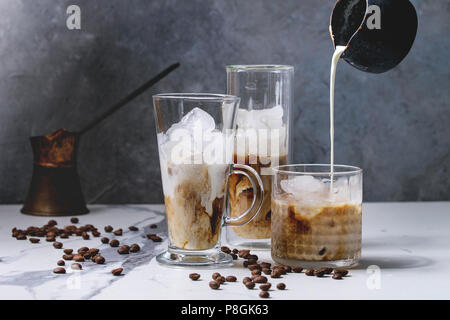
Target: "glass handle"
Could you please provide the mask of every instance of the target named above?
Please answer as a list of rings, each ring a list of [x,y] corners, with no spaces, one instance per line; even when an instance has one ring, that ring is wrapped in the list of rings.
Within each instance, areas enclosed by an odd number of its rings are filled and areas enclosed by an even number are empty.
[[[234,226],[241,226],[246,224],[252,220],[260,211],[264,198],[264,190],[262,181],[258,173],[251,167],[246,165],[240,164],[234,164],[231,171],[228,175],[227,180],[228,182],[228,177],[233,174],[238,174],[246,176],[252,184],[253,191],[254,189],[252,203],[248,209],[238,217],[233,218],[230,216],[225,217],[224,222],[225,225]],[[251,173],[253,177],[251,177],[248,173],[243,170],[247,171]],[[235,170],[236,169],[244,169],[242,170]],[[257,183],[255,183],[255,178]]]

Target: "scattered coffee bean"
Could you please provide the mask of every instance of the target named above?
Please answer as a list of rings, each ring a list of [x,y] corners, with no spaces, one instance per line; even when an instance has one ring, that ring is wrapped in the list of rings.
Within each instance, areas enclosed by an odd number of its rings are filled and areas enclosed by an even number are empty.
[[[65,239],[69,238],[69,235],[66,233],[61,233],[60,236],[61,239]]]
[[[340,280],[343,279],[342,275],[340,273],[337,273],[333,274],[332,278],[336,280]]]
[[[216,290],[220,288],[220,283],[219,283],[215,281],[210,281],[209,284],[210,288]]]
[[[200,278],[200,274],[196,273],[191,273],[190,275],[189,273],[189,278],[194,281],[198,280]]]
[[[62,258],[67,261],[68,260],[72,260],[73,259],[73,255],[71,254],[65,254],[67,255],[63,255]]]
[[[292,272],[292,268],[289,266],[284,266],[284,268],[286,272],[287,273],[291,273]]]
[[[251,271],[251,274],[254,275],[261,275],[261,271],[259,269],[255,269]]]
[[[122,229],[118,229],[114,231],[113,230],[113,234],[117,236],[122,236],[123,232],[123,230]]]
[[[59,242],[54,242],[53,245],[53,247],[57,249],[61,249],[63,247],[63,243]]]
[[[88,234],[85,232],[83,232],[82,235],[81,235],[84,240],[89,240],[90,238],[89,234]]]
[[[253,281],[253,282],[258,283],[267,283],[268,280],[267,277],[263,276],[257,276]]]
[[[253,289],[255,287],[255,283],[252,281],[248,281],[243,284],[249,289]]]
[[[314,276],[314,274],[315,270],[313,269],[307,269],[305,273],[307,276]]]
[[[150,239],[154,242],[161,242],[162,240],[162,238],[154,234],[147,234],[147,238]]]
[[[236,255],[239,253],[239,250],[235,248],[232,250],[232,253]]]
[[[228,282],[236,282],[237,280],[237,278],[235,276],[231,275],[229,276],[228,276],[224,279]]]
[[[105,244],[106,244],[110,241],[109,240],[107,237],[103,237],[102,239],[101,237],[101,242]]]
[[[257,264],[257,260],[255,259],[248,259],[247,261],[248,265]]]
[[[107,232],[108,233],[113,231],[113,227],[109,225],[104,227],[105,232]]]
[[[47,224],[49,225],[47,226],[53,226],[57,225],[57,222],[54,220],[49,220]]]
[[[121,274],[123,270],[123,268],[115,268],[117,269],[113,269],[111,272],[114,276],[118,276],[121,275]]]
[[[85,246],[80,248],[76,251],[81,254],[82,253],[89,251],[89,248]]]
[[[67,248],[66,250],[65,248],[63,252],[66,254],[72,254],[73,250],[74,249],[71,249]]]
[[[84,256],[80,254],[77,254],[73,256],[73,260],[79,262],[83,262],[85,261]]]
[[[82,270],[82,265],[78,263],[74,263],[71,265],[71,269],[76,270]]]
[[[156,224],[152,224],[151,223],[150,228],[154,229],[158,227],[157,226]]]
[[[250,265],[248,262],[249,261],[244,261],[243,263],[243,267],[246,268]]]
[[[58,274],[65,274],[66,272],[65,268],[60,267],[56,267],[58,268],[53,269],[53,273]]]
[[[263,291],[268,291],[271,287],[271,283],[266,283],[259,286],[259,288]]]
[[[99,253],[100,250],[97,248],[92,248],[88,250],[87,253],[91,256],[93,256]]]
[[[230,248],[226,246],[222,246],[221,249],[221,251],[225,253],[230,254],[231,252]]]
[[[325,275],[325,271],[321,269],[316,270],[314,271],[314,275],[317,277],[323,277]]]
[[[242,281],[243,285],[244,284],[247,282],[249,282],[253,280],[249,277],[244,277]]]
[[[216,278],[221,276],[221,274],[217,272],[216,272],[212,274],[212,279],[215,280]]]
[[[272,270],[271,277],[272,278],[280,278],[281,276],[281,272],[278,270]]]
[[[334,272],[334,274],[339,274],[343,277],[344,277],[348,274],[348,270],[344,269],[335,269]]]
[[[130,226],[128,227],[130,231],[138,231],[139,230],[138,227],[134,226]]]
[[[301,273],[303,269],[302,267],[293,267],[292,270],[294,273]]]
[[[220,284],[222,284],[226,282],[226,278],[224,276],[220,276],[218,277],[214,280]]]
[[[246,259],[249,254],[250,256],[250,250],[240,250],[238,254],[239,257],[242,258]]]
[[[248,269],[251,271],[256,270],[261,270],[261,267],[257,264],[251,264],[253,265],[248,265]]]
[[[101,264],[105,263],[105,259],[104,257],[100,255],[96,255],[95,258],[95,263],[100,264]]]
[[[40,239],[38,238],[29,238],[29,241],[32,243],[39,243],[40,241]]]
[[[264,268],[270,269],[271,267],[271,263],[263,262],[261,263],[260,264],[261,268],[265,269]]]
[[[271,269],[265,268],[263,268],[262,271],[265,275],[270,275],[271,273]]]
[[[116,251],[120,254],[129,254],[130,248],[128,245],[124,245],[122,246]]]
[[[286,273],[287,273],[285,268],[283,267],[285,266],[276,266],[272,269],[277,271],[280,272],[281,275],[286,275]]]
[[[95,237],[100,237],[101,233],[97,231],[92,231],[92,235]]]
[[[268,291],[262,291],[259,293],[259,297],[264,298],[269,298],[270,295]]]
[[[285,290],[286,286],[284,283],[278,283],[277,285],[277,289],[281,290]]]
[[[58,260],[57,263],[57,265],[62,266],[66,265],[65,264],[64,260]]]
[[[111,247],[118,247],[120,243],[117,239],[112,239],[114,240],[111,240],[109,244],[110,244]]]
[[[79,222],[79,219],[76,217],[72,217],[70,220],[70,222],[75,224]]]
[[[247,254],[245,259],[250,259],[248,260],[252,259],[257,261],[258,260],[258,256],[257,255],[253,255],[249,254],[248,256]]]
[[[134,253],[140,251],[140,246],[137,244],[132,244],[130,247],[130,252]]]
[[[26,240],[27,238],[25,234],[18,234],[16,237],[17,240]]]
[[[320,269],[320,270],[324,272],[326,274],[331,274],[333,272],[333,268],[325,267]]]
[[[229,254],[231,255],[233,260],[237,260],[238,258],[238,256],[236,254],[232,253]]]
[[[46,237],[46,241],[48,242],[52,242],[56,241],[56,238],[54,237]]]

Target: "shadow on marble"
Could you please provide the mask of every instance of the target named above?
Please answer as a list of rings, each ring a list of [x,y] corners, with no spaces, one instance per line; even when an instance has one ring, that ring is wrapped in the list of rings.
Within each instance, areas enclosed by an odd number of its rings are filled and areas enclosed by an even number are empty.
[[[388,258],[380,256],[371,256],[365,257],[363,256],[360,261],[358,266],[354,269],[367,269],[370,265],[375,265],[383,269],[399,269],[420,268],[430,266],[434,264],[433,260],[428,258],[417,256],[391,257]]]

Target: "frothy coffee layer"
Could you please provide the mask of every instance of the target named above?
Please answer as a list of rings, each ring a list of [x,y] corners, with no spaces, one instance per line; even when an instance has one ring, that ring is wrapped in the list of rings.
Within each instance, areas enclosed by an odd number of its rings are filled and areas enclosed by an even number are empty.
[[[279,199],[272,199],[272,258],[282,260],[291,259],[299,261],[331,261],[353,259],[359,259],[361,248],[361,205],[349,203],[345,204],[341,203],[335,205],[329,204],[320,206],[316,205],[309,206],[298,202],[288,195],[284,195]]]

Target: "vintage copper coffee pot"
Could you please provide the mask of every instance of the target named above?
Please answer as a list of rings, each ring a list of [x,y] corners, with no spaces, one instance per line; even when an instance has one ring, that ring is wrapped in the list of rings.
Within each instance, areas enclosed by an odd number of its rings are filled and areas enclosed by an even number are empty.
[[[34,160],[32,177],[28,193],[23,207],[21,212],[27,214],[43,216],[54,216],[77,215],[89,213],[82,191],[77,168],[77,151],[81,136],[102,121],[148,89],[178,67],[179,62],[170,66],[111,107],[104,113],[92,121],[78,132],[70,132],[64,129],[60,129],[52,133],[45,136],[38,136],[30,137]]]
[[[408,55],[416,36],[418,25],[416,10],[409,0],[338,0],[333,10],[330,21],[330,33],[334,46],[348,46],[341,57],[354,67],[365,72],[378,73],[386,72],[399,64]]]

